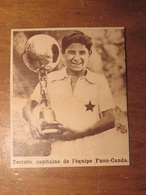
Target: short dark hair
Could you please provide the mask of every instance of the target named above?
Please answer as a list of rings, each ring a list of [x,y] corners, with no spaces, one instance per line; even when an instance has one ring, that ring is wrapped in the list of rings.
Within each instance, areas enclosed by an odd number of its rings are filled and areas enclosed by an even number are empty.
[[[65,53],[65,51],[68,47],[70,45],[73,43],[79,43],[85,45],[85,46],[88,50],[90,54],[92,51],[91,52],[92,43],[92,39],[88,36],[83,33],[83,32],[76,30],[70,30],[72,31],[68,31],[64,36],[62,39],[62,44],[61,42],[62,48],[62,53]]]

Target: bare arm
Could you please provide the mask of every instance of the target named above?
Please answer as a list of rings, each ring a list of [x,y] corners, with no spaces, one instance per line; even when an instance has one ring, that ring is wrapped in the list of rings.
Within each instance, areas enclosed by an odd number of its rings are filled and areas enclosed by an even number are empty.
[[[31,123],[32,114],[33,110],[38,104],[36,101],[32,100],[28,100],[28,101],[25,105],[22,110],[22,114],[25,120],[29,123]]]
[[[41,132],[40,120],[36,119],[33,115],[33,109],[39,104],[36,101],[32,100],[28,100],[28,101],[25,105],[22,110],[22,114],[24,118],[28,123],[30,127],[30,131],[33,137],[37,139],[39,138],[40,139],[42,135]]]
[[[103,118],[97,122],[92,126],[88,129],[86,130],[85,135],[88,136],[98,134],[110,129],[115,127],[115,120],[114,111],[115,110],[112,109],[102,112],[103,116]]]
[[[77,132],[76,130],[72,130],[65,127],[60,127],[62,128],[67,132],[63,134],[62,137],[60,137],[61,140],[65,140],[70,141],[68,140],[73,140],[85,137],[90,136],[101,133],[115,127],[115,122],[114,109],[109,109],[109,110],[102,112],[103,117],[102,119],[98,121],[90,127],[86,129],[82,132]]]

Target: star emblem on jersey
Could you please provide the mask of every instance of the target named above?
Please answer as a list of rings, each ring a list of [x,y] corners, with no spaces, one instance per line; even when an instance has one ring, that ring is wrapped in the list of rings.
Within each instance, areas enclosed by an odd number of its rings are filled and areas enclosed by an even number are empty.
[[[89,110],[93,112],[93,108],[96,106],[92,104],[90,100],[89,103],[85,105],[86,107],[86,111],[90,111]]]

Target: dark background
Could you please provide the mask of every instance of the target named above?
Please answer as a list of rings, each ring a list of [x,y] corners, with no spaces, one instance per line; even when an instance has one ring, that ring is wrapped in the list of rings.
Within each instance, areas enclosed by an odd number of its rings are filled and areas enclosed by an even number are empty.
[[[146,98],[146,59],[146,0],[101,0],[61,0],[27,0],[23,1],[19,0],[0,0],[0,85],[0,168],[0,195],[71,195],[122,194],[146,194],[146,154],[145,150],[146,142],[146,106],[145,102]],[[10,169],[10,150],[11,146],[10,139],[10,77],[10,43],[11,29],[28,28],[72,27],[118,27],[120,26],[125,27],[126,31],[127,76],[128,96],[128,110],[130,134],[130,151],[131,165],[123,167],[101,167],[79,168],[52,168],[30,169]]]

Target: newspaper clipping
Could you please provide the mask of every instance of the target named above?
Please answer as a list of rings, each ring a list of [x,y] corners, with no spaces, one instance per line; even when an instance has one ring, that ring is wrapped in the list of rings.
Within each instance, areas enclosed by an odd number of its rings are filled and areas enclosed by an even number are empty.
[[[17,168],[63,167],[80,167],[103,166],[125,166],[129,165],[129,134],[127,114],[127,100],[125,50],[125,30],[123,27],[101,28],[65,28],[31,29],[15,29],[11,30],[11,71],[10,86],[11,96],[10,100],[11,110],[11,168]]]

